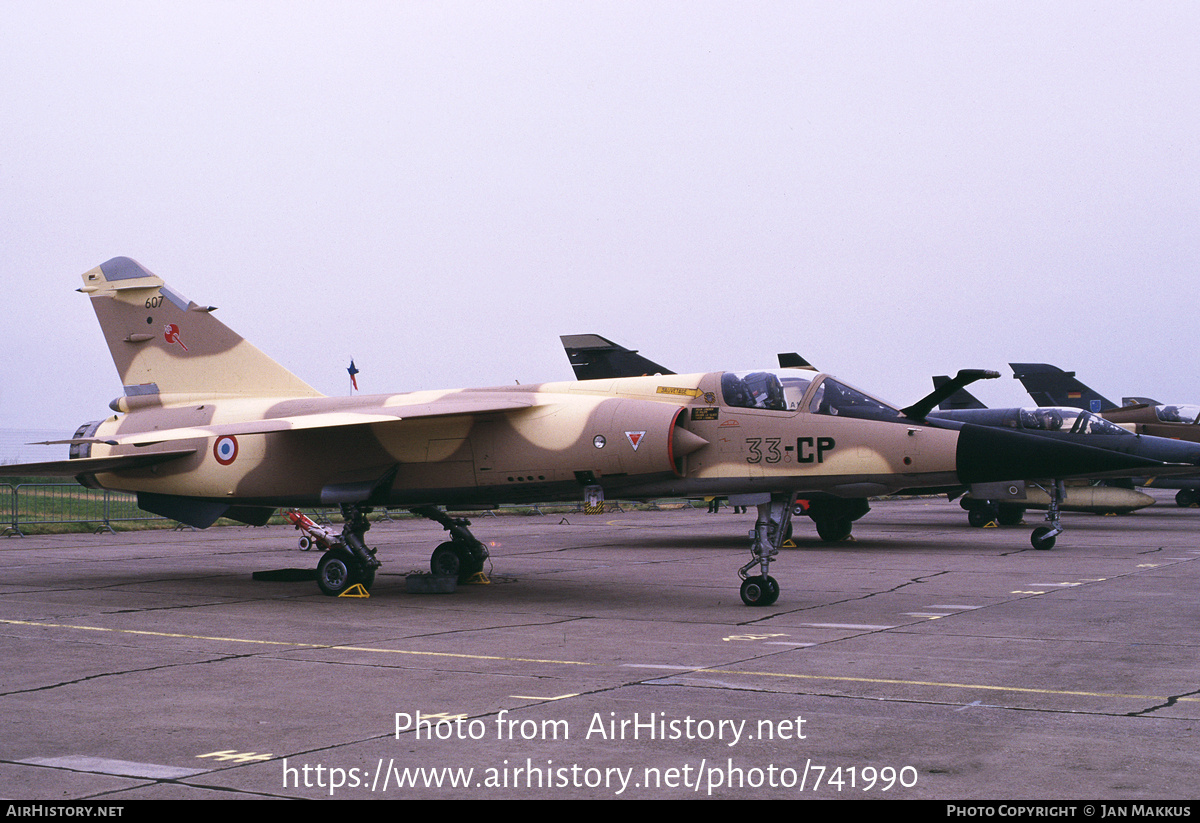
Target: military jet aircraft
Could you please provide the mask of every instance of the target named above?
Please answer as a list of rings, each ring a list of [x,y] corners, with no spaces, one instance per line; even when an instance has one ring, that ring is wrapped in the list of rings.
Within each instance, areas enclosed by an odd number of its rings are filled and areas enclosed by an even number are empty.
[[[1166,460],[1200,464],[1200,447],[1159,438],[1136,438],[1128,429],[1112,424],[1085,410],[1059,407],[990,409],[965,389],[960,388],[942,402],[932,416],[1025,430],[1053,437],[1090,437],[1084,442],[1136,451],[1144,456],[1167,455]],[[961,505],[968,513],[968,522],[974,526],[1019,524],[1027,508],[1096,513],[1127,513],[1154,504],[1154,498],[1133,489],[1131,480],[1121,479],[1096,484],[1080,480],[1061,486],[1011,481],[1000,483],[976,484],[961,498]],[[941,387],[951,380],[946,376],[934,376],[934,387]],[[1107,435],[1098,439],[1091,439],[1090,435]]]
[[[365,541],[367,513],[375,506],[405,507],[442,525],[452,536],[431,554],[433,571],[458,575],[480,569],[488,553],[462,520],[441,508],[538,501],[724,496],[758,508],[749,561],[739,571],[742,601],[751,606],[773,604],[780,591],[768,568],[781,545],[798,495],[828,501],[828,518],[853,513],[863,498],[903,488],[944,486],[1013,478],[1086,474],[1154,467],[1157,461],[970,424],[929,425],[913,410],[899,410],[829,376],[790,370],[698,373],[371,396],[325,397],[215,319],[212,307],[189,301],[131,258],[117,257],[83,274],[82,292],[89,295],[124,387],[108,418],[83,425],[70,440],[71,460],[8,467],[13,473],[75,476],[83,485],[135,492],[140,508],[202,528],[223,516],[251,524],[263,524],[276,508],[340,505],[345,520],[340,539],[319,559],[318,584],[326,594],[338,594],[356,582],[369,587],[380,563]]]
[[[998,373],[966,370],[954,378],[943,376],[934,377],[935,392],[901,411],[906,417],[933,425],[945,425],[949,421],[1007,429],[1020,429],[1033,435],[1145,457],[1177,466],[1200,465],[1200,448],[1163,438],[1133,436],[1132,432],[1087,411],[1069,408],[1029,409],[988,409],[964,388],[974,379],[998,377]],[[1049,525],[1036,528],[1030,537],[1033,548],[1048,551],[1062,532],[1060,511],[1127,512],[1153,504],[1154,499],[1130,488],[1090,485],[1067,485],[1063,476],[1040,478],[1008,478],[1005,482],[973,483],[961,501],[971,525],[982,526],[993,521],[1007,526],[1020,524],[1026,508],[1046,508]],[[808,502],[804,512],[815,520],[820,537],[827,540],[844,539],[850,532],[850,523],[870,510],[864,498],[850,511],[844,501],[829,502],[818,499]],[[597,335],[564,336],[562,340],[573,365],[578,361],[568,340],[594,338],[604,342],[603,350],[613,356],[591,357],[587,366],[592,377],[621,377],[629,361],[622,357],[632,352]],[[795,352],[778,354],[780,367],[816,372],[812,364]],[[966,489],[945,489],[953,497]]]
[[[1196,442],[1200,442],[1200,404],[1163,404],[1145,397],[1126,397],[1119,406],[1077,379],[1074,372],[1068,372],[1050,364],[1010,363],[1015,379],[1020,380],[1038,406],[1064,406],[1087,409],[1116,424],[1132,426],[1138,434]],[[1158,477],[1144,483],[1162,488],[1177,489],[1176,502],[1181,507],[1200,505],[1200,477]]]

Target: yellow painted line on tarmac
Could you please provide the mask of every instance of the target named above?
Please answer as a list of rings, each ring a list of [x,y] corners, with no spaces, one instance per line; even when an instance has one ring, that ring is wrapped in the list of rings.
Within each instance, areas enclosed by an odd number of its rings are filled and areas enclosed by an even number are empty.
[[[531,663],[553,664],[583,666],[594,666],[599,664],[593,662],[552,659],[542,659],[471,654],[389,649],[373,647],[359,647],[338,645],[325,647],[333,649],[391,654],[467,659],[472,660],[484,660]]]
[[[163,637],[170,638],[208,640],[254,644],[316,648],[330,648],[329,644],[311,644],[281,641],[259,640],[244,638],[223,637],[161,632],[146,630],[125,629],[69,624],[48,623],[44,622],[3,619],[0,623],[11,625],[21,625],[46,628],[58,628],[88,631]]]
[[[18,620],[0,619],[0,624],[65,629],[170,638],[273,646],[291,648],[321,649],[470,660],[549,664],[594,667],[608,664],[574,660],[546,659],[383,648],[379,647],[353,646],[198,635]],[[949,682],[927,681],[833,675],[804,674],[711,668],[685,667],[691,674],[734,675],[798,680],[929,687],[962,690],[978,690],[1058,696],[1112,698],[1142,700],[1167,701],[1167,696],[1095,692]],[[1200,697],[1175,697],[1176,702],[1200,702]]]
[[[1164,696],[1080,691],[948,682],[908,680],[830,675],[817,675],[718,669],[697,670],[696,673],[731,674],[777,678],[823,681],[867,683],[871,684],[919,686],[956,689],[999,691],[1057,696],[1119,698],[1128,699],[1165,701],[1170,699]],[[1200,702],[1200,697],[1177,697],[1178,702]]]
[[[552,659],[541,659],[485,655],[352,646],[337,644],[320,644],[231,637],[211,636],[89,626],[83,625],[0,619],[0,624],[19,625],[46,628],[54,628],[183,639],[277,646],[295,648],[324,649],[405,655],[481,660],[585,666],[600,665],[592,662]]]

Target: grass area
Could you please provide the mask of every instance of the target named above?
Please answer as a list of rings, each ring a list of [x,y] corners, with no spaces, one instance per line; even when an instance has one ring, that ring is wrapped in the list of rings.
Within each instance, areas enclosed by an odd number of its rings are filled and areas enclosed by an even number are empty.
[[[103,528],[106,521],[114,530],[125,531],[176,528],[178,522],[138,509],[135,494],[92,489],[69,483],[47,483],[44,478],[0,478],[0,528],[17,528],[25,535],[93,532]],[[577,507],[571,503],[536,506],[507,506],[489,511],[499,516],[572,513]],[[401,509],[378,509],[368,518],[376,522],[387,519],[415,519],[419,517]],[[339,510],[306,511],[307,514],[319,523],[342,523],[342,518]],[[478,518],[489,516],[488,510],[452,511],[451,515]],[[685,501],[663,501],[658,504],[661,509],[687,506]],[[291,525],[282,513],[270,518],[269,525]],[[215,526],[245,526],[239,522],[221,518]],[[655,507],[623,502],[624,509],[641,509]]]

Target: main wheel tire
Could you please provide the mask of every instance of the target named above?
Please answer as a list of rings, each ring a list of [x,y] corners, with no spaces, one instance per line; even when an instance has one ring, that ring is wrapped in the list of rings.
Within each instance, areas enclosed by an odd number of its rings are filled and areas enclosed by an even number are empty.
[[[852,529],[852,521],[844,518],[824,518],[815,521],[818,534],[824,542],[836,542],[844,540],[850,536]]]
[[[982,528],[993,520],[983,508],[975,507],[968,510],[968,522],[971,527]]]
[[[999,507],[998,521],[1001,526],[1016,526],[1022,523],[1025,512],[1024,507],[1013,505],[1002,505]]]
[[[435,576],[452,576],[457,578],[463,565],[463,559],[458,547],[454,542],[449,541],[441,544],[432,552],[430,563],[431,572]]]
[[[359,583],[368,591],[371,589],[375,580],[375,568],[363,570],[360,566],[354,576],[353,582]]]
[[[458,575],[458,583],[465,583],[472,577],[483,570],[484,564],[484,558],[480,557],[476,557],[473,553],[464,550],[462,557],[460,557],[460,569]]]
[[[331,550],[323,554],[318,564],[317,571],[317,583],[321,592],[329,596],[338,596],[352,586],[355,582],[356,561],[349,553],[338,550]]]

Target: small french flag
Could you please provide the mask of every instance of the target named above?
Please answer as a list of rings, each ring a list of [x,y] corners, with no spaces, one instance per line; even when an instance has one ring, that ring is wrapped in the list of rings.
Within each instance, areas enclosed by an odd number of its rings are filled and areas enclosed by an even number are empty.
[[[351,362],[347,370],[350,376],[353,390],[358,391],[356,376],[359,372],[352,359]]]

